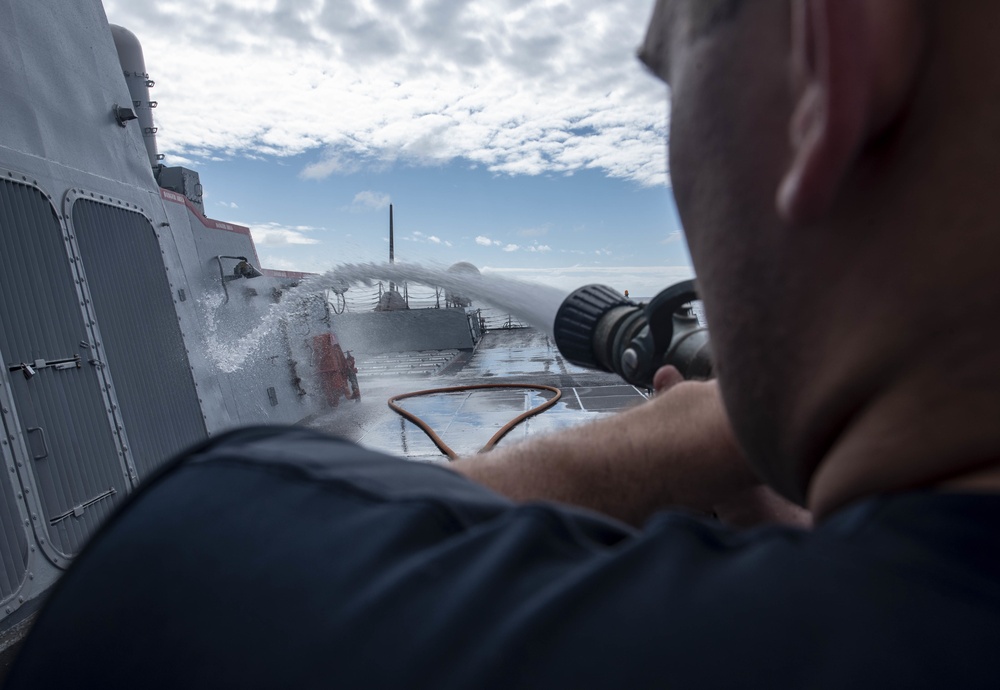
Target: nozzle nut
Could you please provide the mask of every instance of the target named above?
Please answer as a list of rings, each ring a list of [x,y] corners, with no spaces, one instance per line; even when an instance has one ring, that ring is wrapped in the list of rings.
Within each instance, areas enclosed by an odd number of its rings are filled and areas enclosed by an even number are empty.
[[[634,348],[628,348],[623,353],[621,359],[621,365],[624,373],[628,376],[633,376],[638,372],[639,364],[639,357]]]

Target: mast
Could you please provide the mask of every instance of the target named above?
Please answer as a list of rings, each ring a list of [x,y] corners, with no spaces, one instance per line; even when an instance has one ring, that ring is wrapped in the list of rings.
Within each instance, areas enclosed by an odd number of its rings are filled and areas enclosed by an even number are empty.
[[[394,232],[393,209],[393,205],[390,203],[389,226],[389,261],[390,265],[394,264]],[[394,283],[390,281],[390,292],[396,291]]]

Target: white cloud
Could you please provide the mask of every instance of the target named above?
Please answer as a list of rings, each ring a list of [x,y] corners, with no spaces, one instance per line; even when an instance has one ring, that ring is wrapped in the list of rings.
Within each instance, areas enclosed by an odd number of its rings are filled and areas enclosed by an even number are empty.
[[[266,269],[313,273],[322,273],[330,269],[330,265],[317,256],[309,257],[298,257],[291,259],[274,253],[260,252],[261,267]]]
[[[401,238],[402,240],[416,243],[427,244],[442,245],[448,247],[452,247],[453,243],[436,236],[432,235],[429,236],[419,231],[412,231],[409,236],[405,236]]]
[[[240,207],[234,202],[227,202],[221,201],[216,203],[217,205],[231,209],[237,209]]]
[[[485,267],[481,268],[483,273],[498,273],[507,277],[557,288],[567,293],[587,284],[604,284],[620,291],[628,290],[635,299],[647,299],[679,281],[694,278],[693,269],[689,266],[666,266],[644,267],[616,266],[605,267],[593,266],[573,266],[575,267],[537,268],[499,268]]]
[[[265,223],[263,224],[249,224],[255,244],[259,246],[292,245],[311,245],[320,244],[319,240],[307,236],[303,233],[315,231],[319,228],[304,226],[287,226],[276,223]]]
[[[285,258],[274,255],[264,254],[260,256],[262,267],[274,270],[297,271],[302,271],[301,262],[293,262]]]
[[[164,164],[170,166],[178,166],[192,168],[197,167],[198,163],[194,160],[190,158],[173,153],[165,153]]]
[[[549,233],[549,226],[542,226],[544,227],[528,228],[520,230],[517,234],[522,237],[531,238],[543,237]]]
[[[307,165],[300,173],[304,179],[313,179],[317,180],[324,179],[335,173],[351,174],[360,170],[366,162],[359,157],[355,158],[348,156],[346,152],[337,152],[326,150],[321,161]],[[303,151],[289,151],[286,155],[293,155]]]
[[[160,147],[173,165],[234,156],[288,156],[311,152],[315,160],[302,170],[303,177],[319,179],[335,173],[382,169],[398,162],[432,165],[459,159],[501,174],[569,174],[587,169],[649,185],[667,183],[664,141],[666,126],[665,90],[639,67],[634,57],[654,0],[555,2],[551,0],[484,0],[474,3],[397,0],[263,0],[203,0],[150,2],[104,1],[110,21],[129,27],[143,41],[147,68],[155,82]],[[211,120],[205,121],[205,103],[215,104]]]
[[[356,194],[352,203],[351,209],[356,211],[369,210],[380,210],[388,207],[391,201],[391,196],[385,193],[370,191],[363,191]]]
[[[504,252],[511,253],[522,251],[526,251],[532,253],[543,253],[551,251],[551,247],[547,245],[541,245],[535,242],[533,244],[524,246],[513,243],[509,243],[505,245],[499,241],[494,241],[484,237],[477,238],[477,243],[486,246],[493,246],[502,247]]]

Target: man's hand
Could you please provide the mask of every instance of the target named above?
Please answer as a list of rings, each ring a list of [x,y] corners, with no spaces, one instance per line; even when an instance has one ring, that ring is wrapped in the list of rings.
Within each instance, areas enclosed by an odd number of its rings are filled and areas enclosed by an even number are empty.
[[[684,508],[745,524],[787,515],[784,502],[764,489],[746,462],[735,441],[715,383],[684,382],[673,367],[661,369],[653,380],[659,392],[651,400],[614,416],[452,463],[451,468],[515,500],[553,500],[593,509],[638,526],[654,513],[665,508]],[[774,501],[781,501],[782,511],[772,510]]]
[[[813,518],[809,511],[783,498],[768,486],[755,481],[742,488],[734,485],[724,490],[712,501],[711,512],[723,522],[738,527],[749,527],[764,523],[776,523],[811,527]],[[675,367],[663,366],[654,375],[654,387],[656,394],[662,394],[677,384],[685,382],[683,377]]]

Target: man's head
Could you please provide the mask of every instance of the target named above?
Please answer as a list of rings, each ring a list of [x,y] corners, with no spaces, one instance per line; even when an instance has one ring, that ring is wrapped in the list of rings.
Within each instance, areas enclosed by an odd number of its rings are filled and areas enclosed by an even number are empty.
[[[817,466],[877,396],[926,356],[928,337],[953,323],[946,306],[960,296],[952,271],[962,264],[964,289],[981,284],[986,265],[958,242],[981,237],[982,222],[949,239],[944,230],[962,214],[955,181],[973,182],[976,203],[982,201],[977,175],[1000,170],[1000,138],[989,136],[990,156],[977,155],[972,137],[1000,119],[1000,106],[987,113],[967,86],[970,81],[988,89],[1000,86],[994,59],[977,61],[961,33],[977,21],[990,25],[1000,14],[991,0],[954,3],[929,0],[659,0],[640,56],[652,71],[671,85],[672,101],[669,150],[674,191],[705,300],[724,397],[737,434],[763,477],[789,497],[804,502]],[[997,305],[996,289],[982,303]],[[996,232],[987,245],[1000,251]]]

